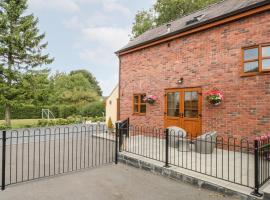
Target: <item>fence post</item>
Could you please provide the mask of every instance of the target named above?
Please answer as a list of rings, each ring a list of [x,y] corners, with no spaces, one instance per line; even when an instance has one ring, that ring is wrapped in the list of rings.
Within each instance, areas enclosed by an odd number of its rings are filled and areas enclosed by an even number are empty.
[[[115,124],[115,131],[116,129],[115,134],[115,164],[118,164],[118,152],[119,148],[118,147],[118,143],[119,129],[119,124],[117,121]]]
[[[169,129],[166,129],[165,132],[165,166],[164,167],[168,168],[169,166]]]
[[[1,190],[5,190],[5,170],[6,172],[5,168],[6,164],[5,165],[6,159],[6,132],[5,130],[1,133],[3,133],[2,138],[2,179]]]
[[[123,132],[122,123],[118,123],[118,127],[119,139],[119,152],[122,152],[123,140]]]
[[[259,159],[259,142],[260,141],[256,140],[254,142],[254,190],[251,194],[258,197],[262,197],[263,196],[259,191],[260,184],[259,182],[260,176],[259,172],[260,174]]]

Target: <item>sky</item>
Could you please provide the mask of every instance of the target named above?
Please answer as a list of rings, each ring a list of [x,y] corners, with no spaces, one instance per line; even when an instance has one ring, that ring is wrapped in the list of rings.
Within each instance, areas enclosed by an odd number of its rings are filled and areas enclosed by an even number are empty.
[[[39,18],[39,22],[38,26],[41,33],[45,32],[46,36],[45,41],[48,41],[48,47],[46,51],[56,60],[49,66],[53,73],[57,71],[64,72],[69,72],[78,69],[87,69],[97,78],[103,91],[104,96],[108,95],[118,82],[118,57],[113,53],[128,43],[131,32],[132,24],[138,10],[148,9],[154,4],[155,0],[28,0],[29,11]]]

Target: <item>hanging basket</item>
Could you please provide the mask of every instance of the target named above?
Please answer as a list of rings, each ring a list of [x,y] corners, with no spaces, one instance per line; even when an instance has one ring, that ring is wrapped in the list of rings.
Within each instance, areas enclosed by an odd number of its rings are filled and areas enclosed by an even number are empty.
[[[146,98],[142,99],[147,103],[151,105],[152,105],[156,102],[157,98],[155,95],[148,95],[144,97]]]
[[[210,105],[216,106],[220,105],[224,98],[224,96],[222,92],[218,90],[212,90],[208,92],[207,93],[206,100],[208,101]]]

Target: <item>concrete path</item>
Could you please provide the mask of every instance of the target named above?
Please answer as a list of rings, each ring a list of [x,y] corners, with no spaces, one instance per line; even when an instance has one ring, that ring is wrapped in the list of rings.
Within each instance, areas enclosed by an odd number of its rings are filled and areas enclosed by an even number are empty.
[[[82,172],[78,172],[62,176],[55,177],[38,181],[10,186],[4,192],[0,192],[0,199],[3,200],[66,200],[182,200],[198,200],[202,199],[213,200],[236,200],[231,197],[225,197],[217,193],[199,189],[190,185],[183,183],[179,183],[172,180],[137,169],[119,164],[120,165],[108,165],[92,169]]]

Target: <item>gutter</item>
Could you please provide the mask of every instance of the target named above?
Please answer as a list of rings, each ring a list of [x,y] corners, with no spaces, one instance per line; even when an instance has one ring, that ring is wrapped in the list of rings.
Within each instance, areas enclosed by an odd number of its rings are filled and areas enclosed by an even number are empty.
[[[170,33],[165,35],[160,36],[150,40],[140,43],[130,47],[125,48],[115,52],[116,56],[120,56],[120,54],[125,52],[136,48],[139,47],[156,42],[162,39],[182,33],[183,33],[190,30],[201,27],[201,26],[205,25],[222,20],[232,16],[246,12],[250,10],[264,6],[270,4],[270,0],[265,0],[265,1],[248,6],[226,14],[210,19],[193,25]]]

